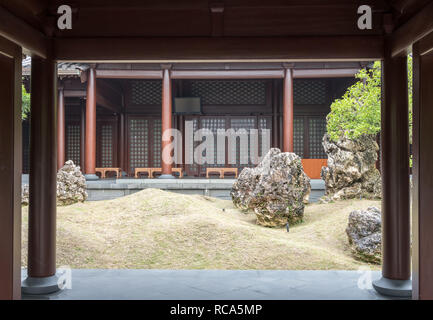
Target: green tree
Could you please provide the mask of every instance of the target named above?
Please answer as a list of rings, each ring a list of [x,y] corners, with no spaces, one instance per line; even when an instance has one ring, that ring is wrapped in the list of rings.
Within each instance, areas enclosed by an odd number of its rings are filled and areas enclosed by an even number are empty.
[[[23,120],[27,119],[28,116],[30,112],[30,94],[28,93],[27,92],[23,84],[22,87],[22,118]]]
[[[327,132],[331,139],[335,141],[343,137],[353,139],[366,134],[376,134],[380,132],[381,124],[381,118],[380,114],[381,108],[381,63],[377,60],[371,69],[363,69],[355,76],[359,80],[348,89],[342,98],[335,100],[331,106],[331,111],[327,117]],[[408,56],[408,77],[409,99],[409,110],[410,138],[412,135],[412,56]]]

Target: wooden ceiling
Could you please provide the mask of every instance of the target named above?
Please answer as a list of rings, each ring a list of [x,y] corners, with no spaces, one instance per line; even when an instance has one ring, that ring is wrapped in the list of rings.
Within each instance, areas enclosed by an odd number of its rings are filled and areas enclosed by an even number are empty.
[[[403,23],[430,2],[430,0],[328,0],[176,0],[75,0],[71,1],[57,0],[0,0],[0,5],[35,28],[49,36],[69,38],[74,37],[201,37],[215,36],[236,37],[254,37],[352,35],[380,35],[384,33],[383,22],[383,15],[391,13],[396,27]],[[56,27],[57,7],[67,2],[74,8],[73,30],[59,31]],[[356,25],[357,17],[357,6],[367,4],[372,6],[374,13],[373,30],[359,30]]]

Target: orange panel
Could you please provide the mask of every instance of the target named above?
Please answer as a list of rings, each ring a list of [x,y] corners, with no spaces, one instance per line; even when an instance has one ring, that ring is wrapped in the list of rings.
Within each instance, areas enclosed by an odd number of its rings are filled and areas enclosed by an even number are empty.
[[[323,166],[327,166],[327,159],[302,159],[302,164],[305,172],[310,178],[311,179],[320,179],[321,170]]]

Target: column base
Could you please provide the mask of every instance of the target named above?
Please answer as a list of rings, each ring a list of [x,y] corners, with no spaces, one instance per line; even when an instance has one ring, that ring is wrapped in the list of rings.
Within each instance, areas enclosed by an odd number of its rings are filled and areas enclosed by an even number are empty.
[[[175,179],[175,177],[173,175],[169,174],[163,174],[159,176],[158,179]]]
[[[99,180],[99,177],[95,174],[85,174],[86,181],[92,181]]]
[[[412,296],[412,280],[399,280],[389,279],[382,276],[379,280],[373,281],[373,286],[376,291],[381,294],[388,296],[399,297],[403,297],[408,298]]]
[[[60,276],[55,275],[54,276],[37,278],[33,277],[28,277],[22,281],[21,289],[23,294],[34,295],[41,295],[53,293],[61,290]]]

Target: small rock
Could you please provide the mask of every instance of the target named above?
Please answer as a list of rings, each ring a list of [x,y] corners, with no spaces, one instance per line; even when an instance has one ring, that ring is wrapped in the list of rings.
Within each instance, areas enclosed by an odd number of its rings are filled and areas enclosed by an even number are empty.
[[[380,263],[381,259],[381,213],[379,209],[375,207],[370,207],[365,210],[357,210],[350,213],[349,218],[348,226],[346,230],[347,236],[353,252],[357,258],[366,262],[376,263]]]

